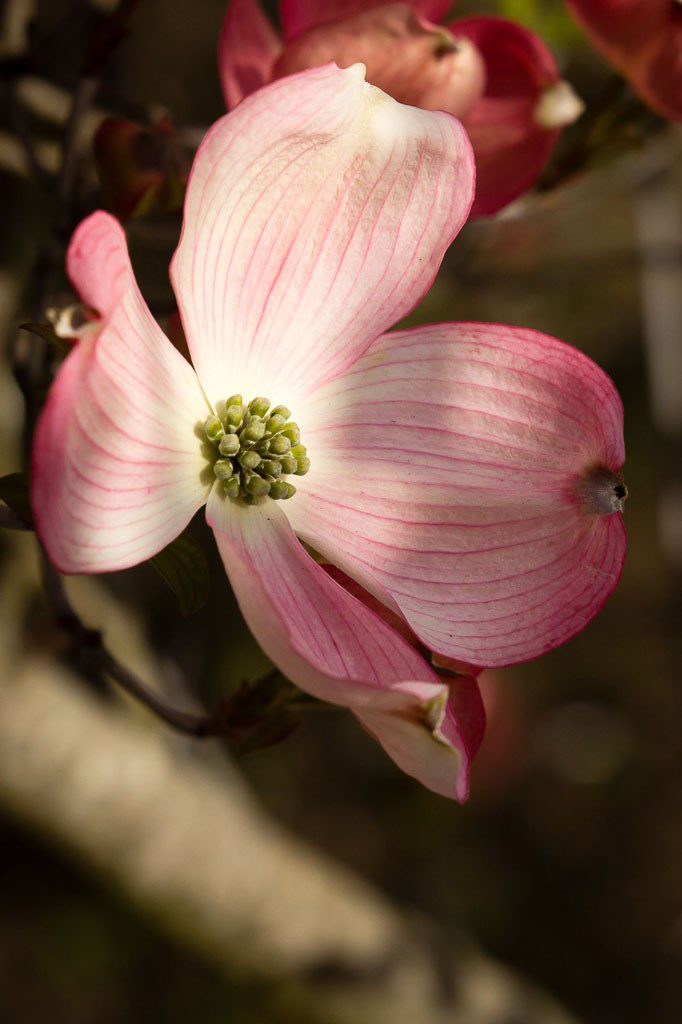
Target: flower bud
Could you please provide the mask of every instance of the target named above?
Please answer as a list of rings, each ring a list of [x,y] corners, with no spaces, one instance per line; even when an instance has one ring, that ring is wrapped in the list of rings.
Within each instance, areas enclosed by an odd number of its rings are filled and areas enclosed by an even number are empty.
[[[255,444],[263,438],[265,431],[265,423],[261,420],[257,420],[252,422],[249,426],[245,427],[241,433],[241,439],[242,445],[247,444]]]
[[[292,497],[296,492],[296,488],[291,484],[285,481],[276,481],[270,485],[270,497],[276,500],[285,500]]]
[[[240,440],[236,434],[226,434],[220,439],[219,447],[220,453],[227,457],[232,457],[236,455],[240,448]]]
[[[226,459],[218,459],[214,465],[214,472],[217,479],[226,480],[230,478],[233,474],[233,466],[231,461]]]
[[[243,469],[253,470],[260,466],[261,460],[260,456],[253,449],[242,453],[239,457],[239,462]]]
[[[267,420],[267,428],[270,433],[274,434],[280,432],[285,425],[287,421],[284,416],[278,414],[274,414]]]
[[[267,495],[270,490],[271,486],[275,486],[275,484],[271,485],[265,480],[257,474],[250,474],[245,477],[244,482],[244,487],[247,493],[255,497]]]
[[[224,435],[224,429],[222,421],[215,415],[207,418],[204,424],[204,431],[208,439],[213,443],[218,443]]]
[[[264,417],[270,407],[270,403],[268,399],[263,397],[258,397],[253,399],[249,402],[248,409],[253,416]]]
[[[270,440],[270,453],[277,455],[285,455],[291,448],[291,443],[288,438],[280,434],[278,434]]]

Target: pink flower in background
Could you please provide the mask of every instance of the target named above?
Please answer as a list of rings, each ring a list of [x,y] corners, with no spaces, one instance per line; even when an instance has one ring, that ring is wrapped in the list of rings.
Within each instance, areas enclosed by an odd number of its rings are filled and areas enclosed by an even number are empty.
[[[678,121],[682,120],[682,3],[678,0],[568,0],[568,4],[597,46],[631,83],[649,105],[665,117]]]
[[[135,284],[123,232],[110,215],[96,212],[78,227],[68,252],[68,272],[81,297],[101,318],[83,329],[52,386],[35,435],[32,466],[32,497],[38,533],[53,563],[65,573],[93,573],[125,568],[147,559],[176,537],[203,504],[240,607],[263,649],[291,680],[317,697],[349,707],[403,769],[437,792],[463,800],[484,717],[474,679],[443,681],[410,640],[473,667],[523,661],[559,645],[586,625],[615,587],[624,557],[621,403],[610,379],[582,353],[537,332],[497,325],[445,324],[384,333],[419,301],[435,277],[444,252],[466,219],[474,193],[474,163],[465,131],[453,116],[405,107],[364,82],[362,65],[343,71],[331,65],[283,79],[251,96],[211,129],[198,151],[186,194],[183,231],[170,271],[194,367],[163,336]],[[390,612],[398,629],[310,556],[300,537]]]
[[[442,109],[462,119],[473,145],[477,169],[477,189],[472,214],[493,214],[523,193],[536,182],[565,124],[572,122],[582,111],[582,103],[559,74],[552,53],[534,33],[512,22],[496,17],[469,17],[443,25],[433,24],[453,6],[449,0],[413,0],[409,3],[362,2],[351,0],[282,0],[280,8],[284,39],[280,39],[256,0],[230,0],[219,44],[219,67],[225,100],[230,108],[257,88],[276,78],[333,60],[342,68],[360,60],[366,64],[368,80],[400,101],[431,110]]]

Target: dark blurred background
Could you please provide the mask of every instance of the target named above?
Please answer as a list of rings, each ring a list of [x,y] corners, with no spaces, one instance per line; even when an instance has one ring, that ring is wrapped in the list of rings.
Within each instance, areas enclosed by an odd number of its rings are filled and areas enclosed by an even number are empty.
[[[629,551],[623,581],[594,623],[563,648],[533,663],[481,677],[490,721],[465,808],[438,798],[403,776],[346,713],[312,717],[286,742],[241,760],[239,768],[274,817],[377,884],[401,905],[431,914],[447,933],[472,935],[486,951],[538,982],[589,1024],[675,1024],[682,1019],[681,765],[680,728],[680,571],[682,567],[682,129],[660,124],[634,146],[615,146],[555,190],[527,197],[495,220],[469,223],[449,253],[434,289],[410,320],[497,320],[537,328],[577,345],[609,371],[623,396],[626,414]],[[212,967],[184,952],[56,846],[16,823],[8,813],[0,818],[0,1019],[28,1024],[48,1017],[57,1024],[136,1024],[143,1021],[243,1024],[270,1019],[254,1005],[253,994],[231,986]],[[105,77],[102,110],[108,93],[135,108],[169,112],[190,140],[223,112],[214,56],[224,0],[142,0]],[[242,623],[200,516],[193,528],[211,558],[212,596],[203,612],[182,621],[172,594],[146,565],[106,578],[106,586],[140,619],[148,641],[179,667],[208,706],[268,666]],[[5,88],[0,113],[0,315],[8,351],[30,299],[31,276],[45,233],[46,206],[25,167],[15,104]],[[21,44],[27,14],[60,28],[40,55],[48,83],[36,75],[24,79],[20,100],[47,165],[56,160],[66,96],[82,42],[84,2],[21,2],[0,4],[5,36],[3,60]],[[603,95],[611,73],[574,26],[562,3],[536,0],[460,3],[457,12],[495,11],[516,17],[545,35],[567,77],[591,106]],[[172,308],[165,270],[179,230],[178,214],[140,217],[128,231],[144,291],[161,317]],[[2,473],[18,468],[22,406],[7,368],[1,384]],[[101,201],[92,164],[84,173],[83,213]],[[31,537],[11,538],[32,559]],[[90,134],[102,115],[91,114]]]

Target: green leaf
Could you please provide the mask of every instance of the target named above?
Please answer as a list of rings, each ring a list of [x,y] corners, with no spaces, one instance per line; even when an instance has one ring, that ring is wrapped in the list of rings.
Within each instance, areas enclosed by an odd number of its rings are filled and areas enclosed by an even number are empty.
[[[150,560],[153,565],[174,592],[178,600],[182,616],[187,616],[201,609],[207,601],[210,584],[208,565],[204,551],[188,531],[184,531],[179,537]]]
[[[64,356],[68,354],[71,348],[68,342],[58,336],[51,324],[41,323],[21,323],[18,328],[38,336],[54,348],[60,355]]]
[[[0,477],[0,499],[21,519],[32,528],[34,523],[29,493],[29,478],[27,473],[16,472]]]

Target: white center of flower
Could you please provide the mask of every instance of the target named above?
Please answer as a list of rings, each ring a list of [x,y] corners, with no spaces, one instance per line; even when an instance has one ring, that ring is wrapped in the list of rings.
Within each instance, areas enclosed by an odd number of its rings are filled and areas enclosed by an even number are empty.
[[[230,498],[252,505],[266,496],[280,501],[292,497],[296,491],[296,487],[285,479],[289,475],[305,476],[310,465],[305,446],[301,443],[299,426],[290,420],[291,411],[282,405],[272,408],[268,399],[258,396],[245,405],[241,395],[232,395],[226,402],[223,415],[210,416],[203,425],[203,432],[215,452],[210,458],[215,476],[221,482],[225,494]]]

